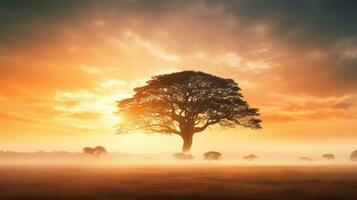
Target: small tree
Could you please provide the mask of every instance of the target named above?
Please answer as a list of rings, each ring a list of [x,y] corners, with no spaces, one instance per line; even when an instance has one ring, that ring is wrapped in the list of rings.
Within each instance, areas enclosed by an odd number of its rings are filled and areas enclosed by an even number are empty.
[[[178,153],[177,153],[173,155],[176,159],[181,160],[191,160],[195,158],[190,154],[188,154],[180,152]]]
[[[250,161],[252,161],[258,158],[259,157],[253,154],[249,154],[251,155],[244,156],[243,159]]]
[[[327,160],[334,160],[335,159],[335,155],[331,154],[323,154],[322,157],[323,158]]]
[[[93,148],[91,147],[87,147],[83,148],[83,151],[85,154],[96,155],[98,159],[101,156],[99,155],[105,154],[107,152],[105,148],[101,146],[97,146]]]
[[[95,150],[95,154],[96,154],[98,158],[103,154],[106,154],[107,152],[107,150],[102,146],[97,146],[93,149]]]
[[[240,126],[253,129],[261,129],[261,120],[257,118],[259,117],[258,109],[252,108],[244,100],[237,83],[230,79],[226,79],[211,75],[206,73],[193,71],[183,71],[180,72],[155,76],[144,86],[140,87],[134,89],[135,93],[133,97],[119,101],[118,104],[118,113],[125,118],[118,125],[118,133],[126,133],[140,129],[148,133],[175,134],[179,135],[183,140],[182,152],[187,152],[191,149],[193,134],[206,130],[209,126],[217,124],[224,127],[231,127]]]
[[[356,162],[357,162],[357,150],[355,150],[351,153],[350,158],[350,160]]]
[[[94,154],[95,150],[94,148],[88,147],[84,147],[83,150],[84,153],[87,154]]]
[[[205,153],[204,154],[204,159],[210,161],[215,160],[213,161],[217,161],[221,159],[222,154],[219,152],[214,151],[210,151]]]

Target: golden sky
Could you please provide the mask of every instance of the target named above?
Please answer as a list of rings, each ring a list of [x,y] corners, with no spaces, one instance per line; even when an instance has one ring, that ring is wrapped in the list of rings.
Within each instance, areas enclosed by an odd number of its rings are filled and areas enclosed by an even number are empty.
[[[353,20],[357,17],[353,6],[331,1],[303,1],[297,2],[277,1],[273,4],[262,1],[155,1],[127,0],[123,1],[54,1],[30,2],[3,1],[0,5],[0,149],[21,151],[54,150],[80,151],[83,146],[102,145],[111,151],[137,153],[178,152],[181,148],[181,139],[177,136],[148,135],[144,134],[115,135],[115,125],[120,117],[114,115],[117,101],[133,94],[132,89],[143,84],[154,75],[185,70],[198,70],[226,78],[232,78],[240,85],[243,94],[251,106],[260,109],[263,121],[263,130],[255,131],[241,129],[223,129],[216,127],[195,135],[192,150],[198,152],[215,149],[232,152],[349,152],[356,147],[357,135],[357,29]]]

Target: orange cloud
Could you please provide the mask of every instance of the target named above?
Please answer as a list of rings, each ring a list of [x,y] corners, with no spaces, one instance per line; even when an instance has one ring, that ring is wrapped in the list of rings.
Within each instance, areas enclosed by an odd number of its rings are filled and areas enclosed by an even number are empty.
[[[30,123],[34,122],[34,120],[14,114],[4,112],[0,112],[0,120],[6,120],[19,122],[26,123]]]
[[[100,113],[86,112],[78,112],[70,114],[67,116],[69,117],[80,120],[98,120],[101,116],[101,114]]]

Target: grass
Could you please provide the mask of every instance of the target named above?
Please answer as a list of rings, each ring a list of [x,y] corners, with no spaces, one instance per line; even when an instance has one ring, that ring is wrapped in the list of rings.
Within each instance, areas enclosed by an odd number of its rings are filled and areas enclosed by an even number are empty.
[[[202,199],[206,200],[221,199],[268,200],[290,199],[295,200],[357,200],[357,166],[279,166],[271,167],[265,166],[251,167],[215,165],[182,165],[170,166],[166,165],[156,166],[151,165],[145,166],[62,166],[48,165],[36,166],[32,165],[14,166],[6,165],[0,166],[0,199],[9,200],[39,200],[43,199],[54,200],[78,200],[82,199],[95,200],[136,199],[150,200],[165,199],[171,200],[182,199],[188,200],[193,199]]]

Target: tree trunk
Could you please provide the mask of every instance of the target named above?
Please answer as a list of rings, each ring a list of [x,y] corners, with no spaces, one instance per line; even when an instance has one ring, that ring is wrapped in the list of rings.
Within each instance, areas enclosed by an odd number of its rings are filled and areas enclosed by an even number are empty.
[[[188,153],[190,151],[192,144],[192,142],[193,134],[188,134],[183,136],[182,135],[183,140],[183,144],[182,151],[184,153]]]

